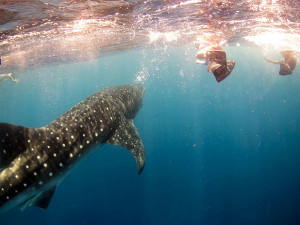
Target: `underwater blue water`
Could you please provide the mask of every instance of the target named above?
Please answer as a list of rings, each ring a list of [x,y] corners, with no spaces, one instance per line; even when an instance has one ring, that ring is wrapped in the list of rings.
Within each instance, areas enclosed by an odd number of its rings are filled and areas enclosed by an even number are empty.
[[[278,75],[279,66],[264,62],[261,48],[247,47],[226,47],[228,59],[235,59],[236,67],[230,76],[221,83],[217,83],[214,77],[206,71],[205,66],[195,64],[195,49],[192,44],[187,46],[142,48],[106,55],[95,60],[64,64],[51,65],[24,72],[14,72],[20,81],[17,85],[9,80],[0,82],[0,121],[31,127],[41,127],[51,122],[82,100],[103,87],[139,82],[145,86],[144,104],[135,118],[134,122],[144,143],[146,154],[146,165],[142,174],[138,176],[134,159],[129,151],[118,146],[105,145],[76,167],[72,173],[59,185],[47,211],[32,206],[21,212],[17,208],[0,215],[0,225],[25,224],[36,225],[45,224],[104,224],[131,224],[158,225],[162,224],[217,225],[251,225],[255,224],[274,225],[300,225],[300,97],[300,67],[298,66],[291,76],[282,77]]]

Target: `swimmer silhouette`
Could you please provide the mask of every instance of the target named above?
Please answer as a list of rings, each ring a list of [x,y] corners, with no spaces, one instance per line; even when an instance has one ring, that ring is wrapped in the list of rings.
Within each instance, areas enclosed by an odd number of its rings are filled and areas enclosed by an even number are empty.
[[[17,83],[20,81],[16,79],[15,78],[13,73],[9,73],[7,74],[0,74],[0,81],[4,80],[4,79],[8,78]]]
[[[291,50],[283,50],[282,49],[281,54],[283,57],[283,59],[278,61],[274,61],[269,59],[266,57],[264,57],[266,61],[275,64],[280,64],[280,67],[279,74],[283,76],[287,75],[291,75],[295,68],[297,64],[297,60],[295,56],[295,53],[297,53],[297,51]]]
[[[215,46],[211,45],[207,47],[201,48],[200,48],[200,44],[196,43],[196,47],[200,49],[201,49],[197,54],[196,56],[197,58],[202,60],[203,61],[197,60],[196,61],[197,64],[207,65],[209,64],[207,71],[214,74],[215,78],[218,82],[220,82],[227,78],[234,68],[235,64],[235,60],[231,60],[227,62],[226,55],[225,51],[219,46]]]
[[[16,79],[15,78],[13,73],[9,73],[7,74],[0,74],[0,81],[4,80],[4,79],[8,78],[17,83],[20,81]],[[1,64],[1,55],[0,57],[0,66]]]

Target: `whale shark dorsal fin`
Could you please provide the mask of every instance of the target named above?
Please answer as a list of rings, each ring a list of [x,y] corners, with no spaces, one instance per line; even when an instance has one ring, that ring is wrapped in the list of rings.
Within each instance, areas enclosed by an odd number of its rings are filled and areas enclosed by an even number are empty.
[[[0,169],[9,165],[17,156],[25,151],[27,145],[30,140],[28,140],[29,134],[35,133],[36,129],[32,128],[29,128],[6,123],[0,123]]]
[[[143,144],[138,132],[135,126],[134,125],[132,120],[128,120],[124,119],[119,125],[119,126],[115,131],[111,137],[106,141],[107,144],[118,145],[119,145],[129,150],[133,155],[136,161],[136,162],[138,169],[138,174],[141,174],[145,164],[145,153]]]

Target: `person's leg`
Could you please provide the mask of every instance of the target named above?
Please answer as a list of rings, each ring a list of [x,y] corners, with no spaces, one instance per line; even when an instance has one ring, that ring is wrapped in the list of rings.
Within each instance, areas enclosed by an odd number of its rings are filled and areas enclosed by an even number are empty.
[[[16,82],[17,83],[20,81],[16,79],[15,80],[13,73],[9,73],[8,75],[12,81]]]

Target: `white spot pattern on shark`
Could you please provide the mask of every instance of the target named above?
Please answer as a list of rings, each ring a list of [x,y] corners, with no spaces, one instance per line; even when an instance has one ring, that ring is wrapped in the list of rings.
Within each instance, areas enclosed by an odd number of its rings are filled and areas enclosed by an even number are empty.
[[[20,206],[23,209],[29,206],[36,206],[46,209],[48,206],[57,186],[58,182],[62,180],[67,172],[83,155],[88,153],[98,144],[106,144],[120,145],[129,150],[133,155],[136,161],[139,175],[144,168],[145,158],[144,147],[137,131],[132,121],[142,105],[142,101],[144,92],[144,87],[138,84],[106,88],[99,91],[75,106],[47,126],[40,128],[29,128],[0,122],[0,211],[4,211],[16,206]]]

